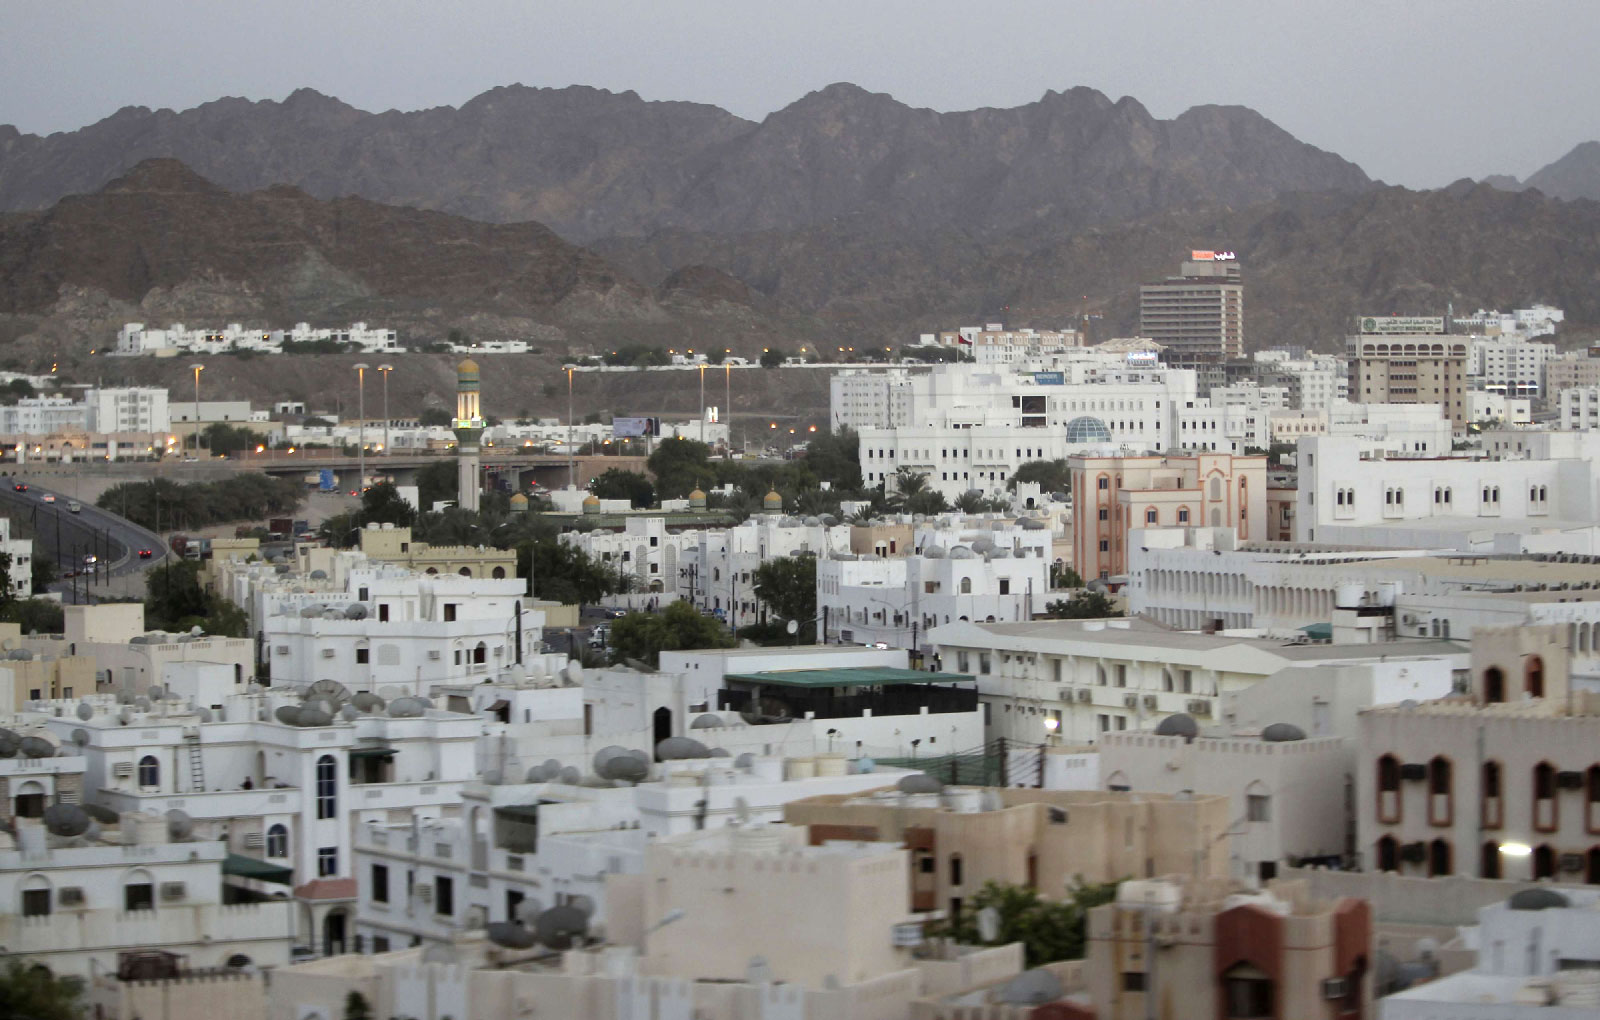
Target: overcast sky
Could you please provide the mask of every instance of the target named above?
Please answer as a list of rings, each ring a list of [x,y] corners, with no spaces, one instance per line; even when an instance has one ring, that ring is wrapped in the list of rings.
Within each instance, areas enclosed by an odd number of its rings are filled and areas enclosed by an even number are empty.
[[[590,85],[657,98],[710,102],[757,119],[830,82],[845,81],[939,110],[1018,105],[1078,84],[1136,98],[1160,118],[1197,104],[1240,104],[1256,109],[1301,139],[1352,159],[1377,178],[1421,188],[1497,172],[1525,176],[1586,140],[1600,139],[1600,0],[1361,0],[1339,3],[1292,0],[965,2],[878,0],[679,0],[520,2],[505,0],[151,1],[12,0],[0,5],[0,122],[40,133],[80,128],[128,104],[183,109],[226,94],[276,100],[305,85],[369,110],[456,105],[497,84]]]

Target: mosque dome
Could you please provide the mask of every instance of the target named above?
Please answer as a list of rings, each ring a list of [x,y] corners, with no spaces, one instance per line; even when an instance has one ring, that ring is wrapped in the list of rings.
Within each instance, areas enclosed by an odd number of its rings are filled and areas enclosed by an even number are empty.
[[[780,494],[773,489],[763,498],[763,509],[771,511],[781,511],[783,508],[783,500]]]
[[[705,492],[697,487],[690,493],[688,497],[691,509],[702,509],[706,508],[707,502],[707,496]]]

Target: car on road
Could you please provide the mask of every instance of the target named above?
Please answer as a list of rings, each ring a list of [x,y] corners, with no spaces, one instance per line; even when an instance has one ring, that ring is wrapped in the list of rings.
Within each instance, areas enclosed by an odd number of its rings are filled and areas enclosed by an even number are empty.
[[[83,562],[86,567],[92,567],[97,564],[99,559],[97,555],[93,554],[88,554],[83,557]]]
[[[68,506],[69,513],[74,514],[80,514],[82,509],[81,504],[76,501],[69,501]]]
[[[605,616],[612,619],[619,619],[627,616],[627,611],[619,608],[610,608],[605,611]]]
[[[29,491],[29,486],[25,483],[14,483],[14,491],[23,492]]]
[[[45,494],[40,497],[41,501],[48,504],[52,504],[56,502],[56,497],[52,494]]]
[[[609,638],[609,627],[603,624],[595,627],[590,633],[587,640],[588,646],[592,649],[602,649],[607,647]]]
[[[153,550],[147,548],[138,550],[138,557],[141,559],[149,559],[153,558]]]

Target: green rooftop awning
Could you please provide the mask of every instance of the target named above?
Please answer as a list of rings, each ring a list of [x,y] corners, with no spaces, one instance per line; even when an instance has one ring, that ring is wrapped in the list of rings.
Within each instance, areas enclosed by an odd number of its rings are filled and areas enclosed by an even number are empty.
[[[223,863],[222,870],[224,874],[287,885],[293,884],[293,869],[240,854],[229,853]]]
[[[352,759],[388,759],[394,757],[397,753],[394,748],[386,747],[358,747],[348,750],[348,757]]]
[[[748,674],[726,674],[725,679],[749,684],[811,688],[881,686],[911,684],[972,683],[976,677],[966,674],[922,671],[910,669],[882,667],[860,667],[761,672]]]
[[[1299,629],[1310,638],[1321,640],[1331,640],[1332,634],[1332,627],[1331,623],[1315,623]]]

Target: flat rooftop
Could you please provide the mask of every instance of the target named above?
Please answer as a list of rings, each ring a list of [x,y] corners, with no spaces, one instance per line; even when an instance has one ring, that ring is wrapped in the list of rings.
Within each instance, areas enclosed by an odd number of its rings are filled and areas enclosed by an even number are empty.
[[[855,687],[927,684],[974,683],[976,677],[967,674],[923,671],[903,668],[883,667],[846,667],[833,668],[774,671],[726,675],[725,680],[767,686],[771,685],[810,688]]]

